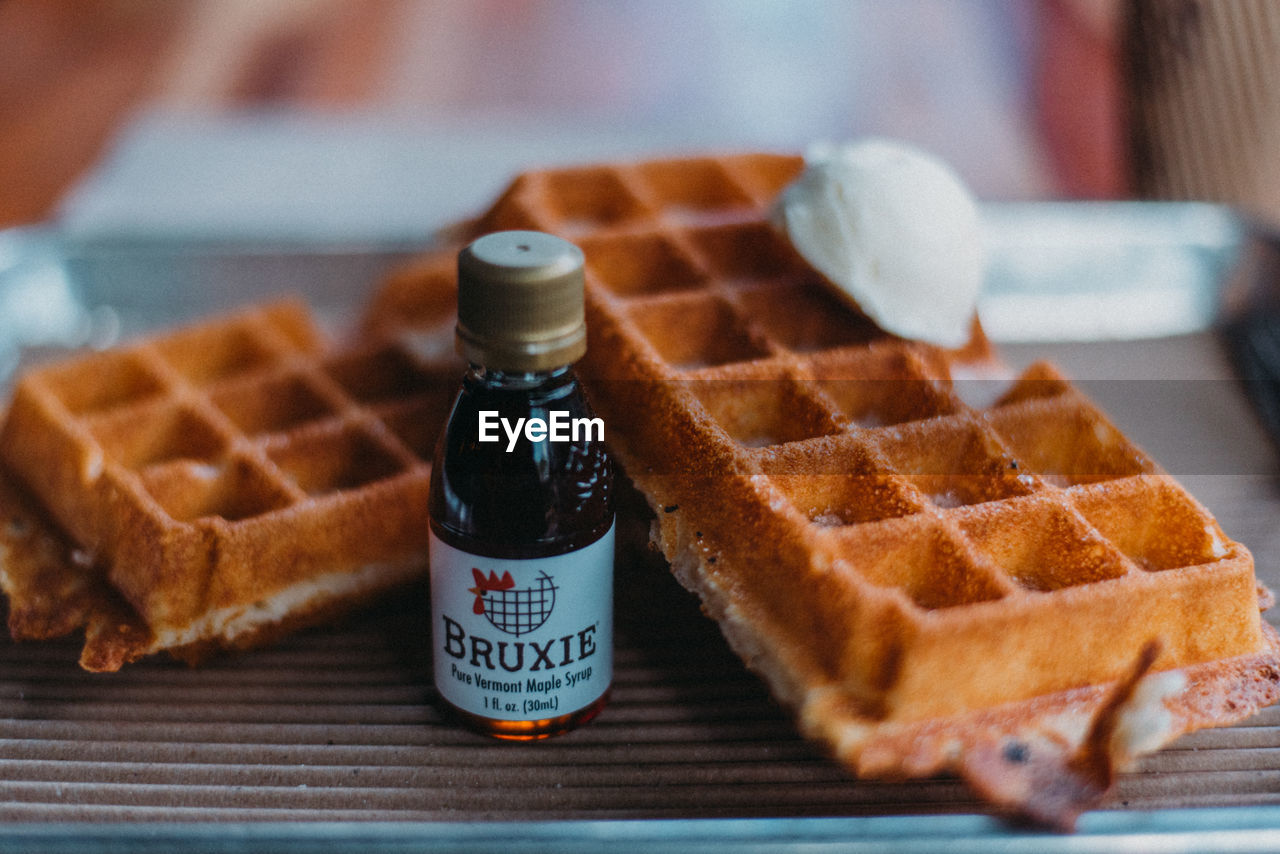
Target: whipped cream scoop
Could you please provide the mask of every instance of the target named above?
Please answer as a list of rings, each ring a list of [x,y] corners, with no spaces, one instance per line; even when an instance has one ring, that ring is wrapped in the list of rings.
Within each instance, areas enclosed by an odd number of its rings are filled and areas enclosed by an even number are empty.
[[[849,144],[816,148],[806,155],[806,168],[780,195],[770,215],[774,225],[785,233],[797,250],[866,314],[889,333],[956,349],[969,341],[978,294],[985,275],[985,257],[979,213],[971,195],[957,174],[939,158],[896,142],[870,139]]]

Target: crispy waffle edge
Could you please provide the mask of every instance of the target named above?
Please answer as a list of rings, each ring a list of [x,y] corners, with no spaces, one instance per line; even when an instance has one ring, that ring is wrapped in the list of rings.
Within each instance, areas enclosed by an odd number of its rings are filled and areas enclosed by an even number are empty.
[[[794,711],[801,728],[860,777],[922,777],[944,772],[956,773],[998,808],[1066,829],[1079,812],[1103,800],[1117,769],[1190,730],[1232,723],[1276,701],[1280,693],[1280,649],[1275,631],[1263,621],[1257,622],[1255,640],[1246,652],[1150,673],[1161,648],[1149,643],[1109,677],[1081,687],[1071,687],[920,719],[894,719],[864,697],[854,697],[831,683],[807,653],[794,657],[786,639],[773,635],[722,582],[733,579],[734,568],[699,529],[708,519],[692,517],[679,503],[688,496],[647,478],[644,452],[634,455],[624,439],[611,442],[622,467],[645,495],[654,513],[652,540],[681,583],[700,597],[705,611],[716,620],[737,654],[766,680],[776,697]],[[538,205],[560,206],[564,198],[540,199],[539,183],[567,185],[572,172],[589,184],[612,184],[634,197],[632,183],[643,169],[680,170],[681,159],[645,163],[607,164],[519,176],[480,220],[475,233],[503,228],[544,228],[563,223],[566,237],[595,235],[563,209],[549,212]],[[423,258],[416,269],[388,282],[374,294],[365,314],[365,331],[403,337],[417,319],[396,314],[405,305],[422,307],[414,292],[452,288],[450,251]],[[630,301],[632,284],[614,295],[597,286],[594,314],[589,251],[588,324],[595,348],[603,336],[617,334],[608,318],[619,303],[647,308],[667,297]],[[593,197],[583,208],[608,220],[605,230],[624,239],[635,234],[626,207]],[[782,159],[765,168],[773,177],[748,189],[758,211],[776,189],[778,171],[798,168],[798,159]],[[996,357],[977,326],[972,347],[943,358],[971,366]],[[712,157],[687,161],[698,171],[751,169],[751,159]],[[1234,573],[1252,575],[1252,560],[1246,549],[1227,540],[1225,545]],[[1254,581],[1233,599],[1244,608],[1246,594],[1265,609],[1271,595]],[[1033,370],[1026,379],[1065,386],[1067,382],[1048,369]],[[641,348],[639,369],[629,376],[646,377],[646,356]]]
[[[206,598],[201,608],[183,611],[181,618],[151,624],[115,585],[112,561],[95,559],[93,550],[76,543],[7,464],[0,472],[0,587],[7,596],[9,633],[16,640],[53,639],[83,629],[85,640],[79,663],[89,671],[113,671],[144,656],[162,651],[194,664],[221,650],[243,650],[272,642],[292,632],[357,609],[389,591],[416,583],[426,574],[425,550],[408,543],[393,554],[351,562],[345,551],[342,563],[325,564],[324,555],[310,555],[299,549],[300,565],[272,575],[272,580],[237,594],[235,585]],[[301,302],[286,301],[254,306],[155,334],[111,352],[108,359],[131,348],[153,348],[175,336],[196,335],[242,321],[252,324],[280,323],[282,334],[296,338],[299,350],[282,355],[282,365],[309,368],[311,362],[338,365],[345,359],[359,363],[368,347],[323,349]],[[355,429],[390,435],[387,427],[376,414],[378,403],[370,403],[349,418]],[[53,370],[80,370],[95,363],[94,356],[69,359],[49,366]],[[134,596],[150,606],[150,589],[138,586],[137,574],[125,575]],[[72,506],[94,494],[83,487],[69,488]],[[405,463],[415,485],[422,480],[421,463]],[[63,432],[81,441],[84,429],[76,424]],[[181,579],[168,578],[164,589],[183,584]],[[302,430],[305,440],[324,430]],[[26,432],[23,445],[40,444]],[[279,555],[282,551],[274,546],[262,554]],[[384,439],[390,448],[399,447],[395,438]],[[81,444],[93,455],[94,441]],[[280,443],[267,441],[275,451]],[[39,478],[39,469],[27,475]],[[191,584],[207,583],[196,577]]]

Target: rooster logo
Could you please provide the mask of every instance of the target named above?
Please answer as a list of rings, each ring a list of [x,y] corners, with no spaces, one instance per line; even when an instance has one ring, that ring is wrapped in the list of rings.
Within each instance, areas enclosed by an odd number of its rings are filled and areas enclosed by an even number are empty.
[[[473,614],[480,615],[485,615],[485,593],[504,591],[514,588],[514,581],[509,572],[504,572],[500,580],[494,571],[490,571],[487,578],[480,569],[474,567],[472,571],[476,586],[468,590],[476,596],[473,608]]]
[[[552,583],[552,578],[544,572],[539,572],[535,586],[515,590],[515,583],[510,573],[505,571],[499,577],[493,569],[486,574],[478,568],[472,568],[475,586],[467,590],[475,596],[472,610],[475,615],[483,615],[490,624],[501,631],[518,636],[537,629],[545,623],[554,607],[557,587]]]

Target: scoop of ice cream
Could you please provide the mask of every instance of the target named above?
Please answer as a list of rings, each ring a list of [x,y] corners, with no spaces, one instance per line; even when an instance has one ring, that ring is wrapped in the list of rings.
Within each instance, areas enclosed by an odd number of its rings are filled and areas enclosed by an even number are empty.
[[[936,157],[898,143],[879,139],[811,151],[802,174],[780,194],[771,217],[802,255],[887,332],[948,347],[960,347],[969,341],[977,297],[984,277],[984,254],[978,210],[972,196],[952,169]]]

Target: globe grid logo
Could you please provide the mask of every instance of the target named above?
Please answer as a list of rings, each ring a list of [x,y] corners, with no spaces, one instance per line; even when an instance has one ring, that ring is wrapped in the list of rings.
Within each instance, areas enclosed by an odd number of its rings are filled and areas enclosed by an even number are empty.
[[[518,637],[538,629],[548,620],[555,606],[557,587],[550,576],[540,570],[534,586],[515,590],[514,581],[507,571],[499,578],[492,570],[487,577],[478,569],[473,568],[472,572],[477,585],[468,591],[476,596],[473,612],[484,616],[489,623],[502,632]]]

